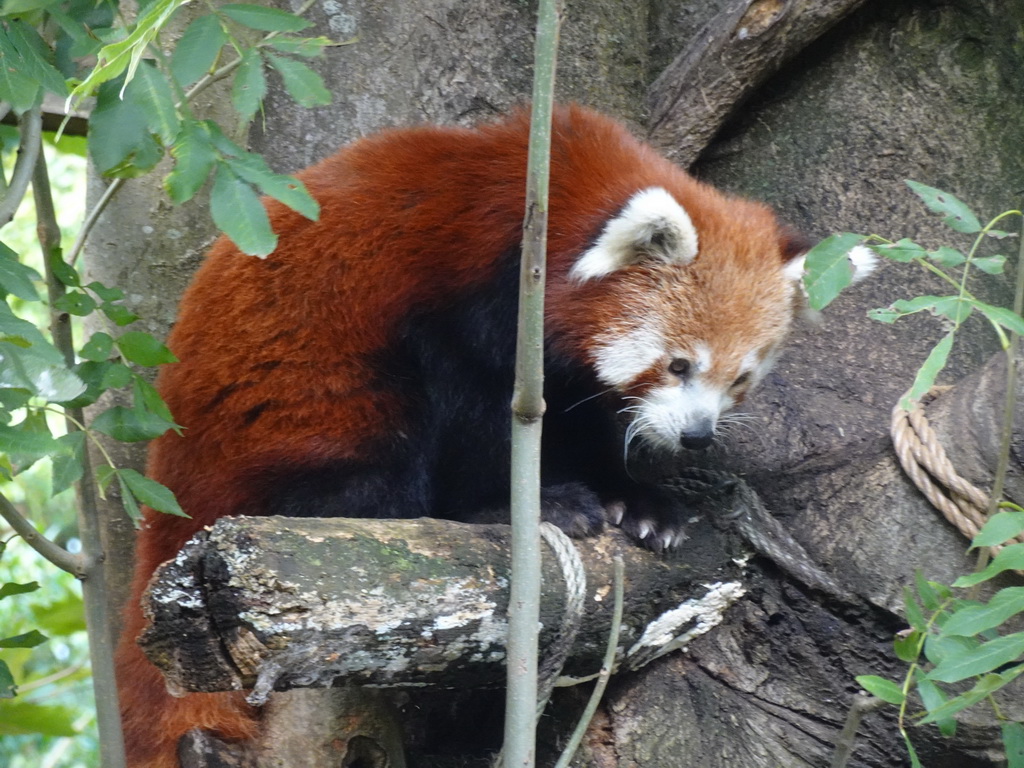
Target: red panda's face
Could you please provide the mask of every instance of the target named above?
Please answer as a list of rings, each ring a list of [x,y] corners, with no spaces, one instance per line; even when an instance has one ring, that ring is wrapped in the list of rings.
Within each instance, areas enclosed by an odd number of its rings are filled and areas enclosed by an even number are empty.
[[[791,324],[801,267],[786,252],[775,219],[762,205],[721,199],[725,214],[694,211],[693,219],[667,190],[653,187],[634,194],[622,211],[605,225],[598,240],[578,258],[569,273],[580,300],[575,316],[592,319],[579,343],[599,382],[618,395],[620,412],[626,417],[626,446],[638,440],[660,451],[703,448],[711,443],[722,415],[741,401],[769,370]]]

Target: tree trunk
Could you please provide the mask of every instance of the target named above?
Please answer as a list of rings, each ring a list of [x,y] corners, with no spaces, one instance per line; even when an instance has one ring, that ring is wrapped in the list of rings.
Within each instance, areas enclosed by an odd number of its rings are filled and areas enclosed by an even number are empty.
[[[581,766],[826,766],[860,674],[897,674],[891,634],[901,628],[902,590],[919,567],[927,577],[947,581],[971,568],[963,538],[931,509],[895,464],[887,436],[890,410],[943,330],[931,317],[913,317],[889,327],[867,320],[864,310],[939,289],[928,275],[889,265],[827,310],[820,326],[799,329],[778,365],[746,407],[760,422],[707,452],[705,465],[742,474],[772,516],[738,536],[756,544],[758,530],[771,532],[744,567],[744,596],[714,629],[679,651],[614,680],[575,764]],[[559,94],[617,114],[681,159],[696,158],[697,175],[730,191],[763,199],[813,238],[844,230],[962,246],[903,186],[905,177],[950,190],[985,215],[1013,207],[1024,171],[1024,98],[1017,36],[1024,23],[1024,9],[1009,0],[866,3],[826,33],[809,23],[815,12],[841,3],[752,2],[738,15],[736,4],[657,0],[649,3],[572,2],[563,28]],[[382,126],[428,121],[472,123],[525,99],[528,92],[532,21],[529,5],[507,0],[481,5],[442,0],[362,3],[346,1],[320,4],[311,12],[323,35],[360,42],[331,50],[320,68],[337,99],[332,106],[300,114],[278,87],[250,141],[278,170],[293,171]],[[205,227],[153,224],[157,203],[111,210],[108,234],[94,241],[93,266],[121,276],[133,305],[180,290],[181,264],[195,265],[209,238]],[[409,692],[385,695],[405,730],[406,749],[423,765],[474,764],[500,743],[500,696],[492,692]],[[925,765],[997,766],[997,728],[982,714],[969,713],[951,743],[926,730],[914,734]],[[981,407],[976,390],[936,401],[933,416],[950,452],[983,482],[993,437],[983,419],[965,416],[957,397]],[[850,765],[884,768],[906,764],[890,713],[869,715]],[[737,35],[737,19],[749,11],[764,24],[755,29],[793,29],[762,52],[774,75],[728,67],[745,88],[719,88],[722,63],[742,62],[741,50],[771,37]],[[981,367],[997,347],[986,327],[967,325],[944,378],[948,384]],[[586,693],[578,687],[558,692],[543,721],[546,756],[561,742]],[[815,585],[764,543],[779,540],[779,528],[787,530],[823,581]],[[1009,285],[996,278],[971,287],[982,299],[1005,306]],[[692,553],[727,568],[731,551],[712,548]],[[681,88],[669,99],[676,109],[662,107],[669,82]],[[970,425],[981,450],[960,439]],[[701,29],[724,30],[712,47]]]

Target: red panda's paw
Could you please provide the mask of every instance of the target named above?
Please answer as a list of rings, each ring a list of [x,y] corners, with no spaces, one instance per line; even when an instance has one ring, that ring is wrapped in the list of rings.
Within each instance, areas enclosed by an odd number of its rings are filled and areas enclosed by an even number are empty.
[[[653,492],[649,494],[636,495],[627,502],[614,505],[611,518],[623,531],[636,540],[643,546],[659,554],[678,548],[688,537],[685,531],[686,509],[680,502],[660,494]]]
[[[571,537],[582,538],[598,534],[603,530],[606,515],[604,506],[596,494],[583,483],[573,482],[543,487],[541,491],[541,516],[543,521],[551,523]]]

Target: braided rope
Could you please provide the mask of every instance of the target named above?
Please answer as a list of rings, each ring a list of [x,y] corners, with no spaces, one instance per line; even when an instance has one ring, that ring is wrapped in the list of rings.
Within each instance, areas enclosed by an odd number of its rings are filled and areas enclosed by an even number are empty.
[[[990,502],[989,495],[958,474],[946,454],[935,432],[930,426],[920,401],[911,401],[911,410],[905,410],[899,403],[893,408],[891,419],[891,435],[896,452],[903,469],[929,501],[968,539],[973,539],[987,520],[987,512]],[[998,546],[991,549],[993,556],[1002,548]]]
[[[542,714],[558,678],[572,648],[579,630],[584,612],[587,585],[584,565],[577,549],[569,537],[561,530],[550,523],[541,522],[540,534],[558,561],[566,588],[566,602],[562,625],[551,643],[538,671],[538,717]]]

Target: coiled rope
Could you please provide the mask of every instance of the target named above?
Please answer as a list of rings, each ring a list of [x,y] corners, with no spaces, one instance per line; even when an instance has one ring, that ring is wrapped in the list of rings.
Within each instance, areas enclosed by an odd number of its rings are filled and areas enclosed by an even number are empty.
[[[973,539],[986,522],[990,499],[989,495],[959,475],[947,456],[936,434],[930,425],[921,402],[912,399],[910,411],[898,404],[892,409],[891,424],[891,436],[900,464],[916,486],[937,509],[968,539]],[[1002,547],[991,547],[991,551],[994,556]],[[908,398],[906,393],[900,402]]]

